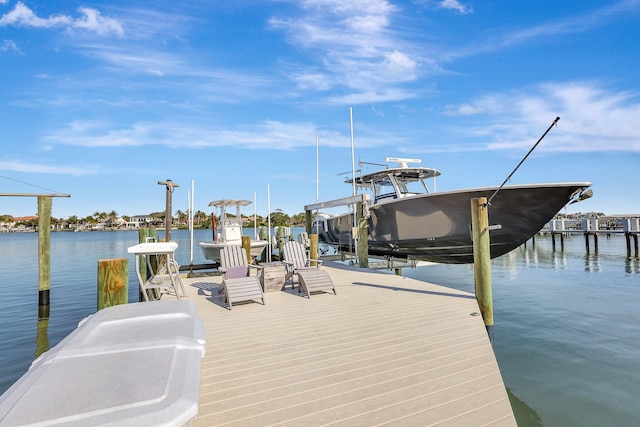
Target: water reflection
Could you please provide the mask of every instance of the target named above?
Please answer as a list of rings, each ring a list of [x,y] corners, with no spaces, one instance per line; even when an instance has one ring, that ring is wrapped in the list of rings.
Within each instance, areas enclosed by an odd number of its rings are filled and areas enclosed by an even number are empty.
[[[42,354],[49,350],[49,338],[48,334],[49,322],[49,317],[45,317],[38,320],[37,324],[36,345],[36,349],[34,353],[35,358],[39,357]]]
[[[539,427],[543,426],[542,420],[536,411],[515,395],[509,387],[506,387],[507,392],[512,409],[516,418],[517,425],[520,427]]]
[[[585,272],[601,272],[600,258],[597,251],[591,253],[587,251],[585,258]]]
[[[640,258],[636,256],[637,257],[632,257],[628,256],[625,260],[625,272],[631,274],[639,274],[640,272]]]

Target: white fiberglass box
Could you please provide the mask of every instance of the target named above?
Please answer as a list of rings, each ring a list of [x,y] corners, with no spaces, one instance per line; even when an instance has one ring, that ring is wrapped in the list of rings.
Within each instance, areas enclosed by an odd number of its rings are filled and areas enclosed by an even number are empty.
[[[197,414],[200,388],[200,369],[205,343],[204,328],[192,302],[183,300],[128,304],[107,308],[87,318],[66,338],[35,361],[28,372],[0,397],[0,425],[130,426],[187,426]]]

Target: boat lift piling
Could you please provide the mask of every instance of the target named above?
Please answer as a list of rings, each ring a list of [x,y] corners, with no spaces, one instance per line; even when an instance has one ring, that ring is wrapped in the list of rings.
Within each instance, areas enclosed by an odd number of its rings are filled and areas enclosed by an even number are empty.
[[[50,312],[50,243],[51,223],[52,201],[52,197],[65,197],[69,198],[71,194],[41,194],[19,193],[0,193],[0,197],[37,197],[38,202],[38,288],[39,292],[38,301],[38,310],[39,320],[48,319]]]

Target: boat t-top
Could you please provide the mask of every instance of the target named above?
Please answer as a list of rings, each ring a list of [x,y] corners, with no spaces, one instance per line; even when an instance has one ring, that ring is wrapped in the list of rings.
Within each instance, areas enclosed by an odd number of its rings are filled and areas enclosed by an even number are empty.
[[[221,199],[209,203],[209,206],[213,207],[218,210],[219,227],[216,227],[215,215],[212,215],[212,227],[213,241],[205,242],[198,242],[205,258],[216,262],[220,262],[220,251],[224,246],[231,245],[241,245],[243,233],[242,226],[241,207],[247,206],[251,204],[249,200],[235,199]],[[251,257],[254,258],[261,256],[268,242],[254,238],[251,241]],[[229,209],[235,212],[229,214]]]

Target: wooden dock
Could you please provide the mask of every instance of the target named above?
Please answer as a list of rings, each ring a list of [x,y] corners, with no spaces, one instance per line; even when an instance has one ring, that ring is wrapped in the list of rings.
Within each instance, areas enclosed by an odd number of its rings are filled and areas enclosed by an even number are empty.
[[[183,279],[189,298],[195,302],[207,332],[207,353],[202,362],[200,404],[193,426],[301,426],[337,425],[352,426],[372,426],[376,425],[517,426],[498,366],[474,297],[467,293],[379,271],[358,269],[327,261],[325,267],[336,286],[337,294],[329,293],[313,294],[309,299],[288,287],[283,291],[265,293],[266,305],[256,302],[235,305],[229,311],[217,291],[220,276]]]

